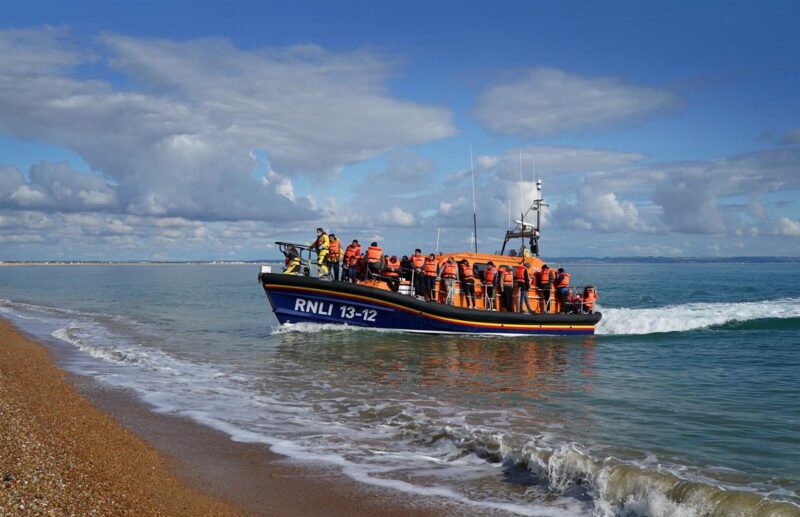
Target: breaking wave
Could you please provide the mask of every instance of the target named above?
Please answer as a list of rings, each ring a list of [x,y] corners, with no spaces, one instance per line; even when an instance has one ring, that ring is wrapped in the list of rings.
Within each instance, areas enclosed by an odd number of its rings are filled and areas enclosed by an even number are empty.
[[[329,387],[304,388],[323,390],[327,397],[301,397],[299,385],[284,393],[259,390],[250,377],[234,375],[225,366],[182,359],[153,347],[145,347],[86,314],[2,301],[0,311],[20,317],[37,318],[47,315],[55,326],[49,335],[113,367],[100,380],[135,390],[158,411],[182,415],[229,434],[233,440],[268,444],[277,452],[295,458],[317,460],[337,465],[354,480],[416,494],[443,497],[489,511],[523,515],[666,516],[692,517],[738,515],[800,516],[796,493],[783,493],[774,484],[760,490],[745,483],[727,482],[697,468],[665,463],[652,456],[636,460],[616,458],[555,435],[531,430],[514,433],[502,415],[493,417],[491,411],[469,410],[475,426],[467,424],[462,409],[415,393],[413,399],[374,403],[333,393]],[[800,319],[799,298],[773,301],[721,304],[687,304],[654,309],[605,309],[600,334],[635,334],[673,332],[770,320]],[[343,330],[341,326],[302,325],[277,332]]]
[[[743,323],[758,320],[783,320],[800,318],[800,298],[786,298],[784,299],[731,303],[695,303],[643,309],[611,308],[601,308],[603,318],[596,328],[596,334],[615,335],[645,334],[690,331],[714,327],[733,328]]]

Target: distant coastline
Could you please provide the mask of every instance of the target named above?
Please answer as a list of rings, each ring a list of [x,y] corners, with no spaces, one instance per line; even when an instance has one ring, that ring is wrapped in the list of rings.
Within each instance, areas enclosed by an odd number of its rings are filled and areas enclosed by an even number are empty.
[[[617,257],[550,257],[546,260],[553,263],[574,264],[666,264],[683,263],[706,264],[743,264],[766,263],[782,263],[791,264],[800,263],[800,257],[782,256],[744,256],[722,257],[698,257],[621,256]],[[135,265],[240,265],[271,264],[284,262],[282,258],[268,258],[252,260],[202,260],[180,261],[156,261],[146,260],[112,261],[61,260],[39,261],[26,261],[20,260],[0,261],[0,266],[29,266],[112,265],[116,266]]]

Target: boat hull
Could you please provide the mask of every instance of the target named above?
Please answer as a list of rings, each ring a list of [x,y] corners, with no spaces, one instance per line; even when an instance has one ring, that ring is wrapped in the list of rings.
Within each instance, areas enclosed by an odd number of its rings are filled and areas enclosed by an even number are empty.
[[[314,278],[274,273],[261,273],[258,278],[266,293],[274,312],[281,324],[308,322],[423,333],[485,334],[496,335],[585,335],[594,333],[595,326],[601,318],[601,314],[546,314],[528,315],[516,313],[475,310],[422,301],[407,295],[346,282],[322,281]]]

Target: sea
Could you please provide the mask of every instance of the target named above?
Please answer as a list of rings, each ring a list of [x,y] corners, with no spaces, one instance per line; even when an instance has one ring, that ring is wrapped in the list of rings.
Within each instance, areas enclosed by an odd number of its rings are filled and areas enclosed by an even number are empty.
[[[800,515],[800,264],[561,264],[572,273],[573,285],[597,284],[603,318],[594,337],[498,337],[418,335],[306,324],[280,328],[257,281],[258,265],[113,265],[0,267],[0,315],[61,352],[62,367],[106,385],[130,390],[157,413],[178,415],[223,432],[238,442],[258,443],[288,457],[334,467],[357,482],[386,487],[415,496],[456,500],[476,514],[557,516],[580,515],[613,516]]]

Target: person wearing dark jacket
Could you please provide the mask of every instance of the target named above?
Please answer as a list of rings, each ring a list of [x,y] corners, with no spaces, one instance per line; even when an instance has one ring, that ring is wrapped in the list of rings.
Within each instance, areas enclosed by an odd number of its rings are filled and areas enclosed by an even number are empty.
[[[500,271],[502,279],[501,278],[502,286],[502,310],[509,312],[514,312],[513,295],[514,285],[513,287],[514,279],[514,274],[509,266],[501,266]]]
[[[527,313],[531,314],[534,312],[531,308],[528,296],[531,283],[530,275],[528,271],[531,266],[530,262],[529,263],[521,264],[516,267],[515,275],[519,292],[518,312],[523,313],[523,302],[527,310]]]
[[[403,255],[400,261],[401,271],[401,277],[407,281],[411,281],[413,267],[411,261],[407,255]]]
[[[544,264],[539,274],[538,283],[538,287],[541,293],[544,305],[544,313],[550,313],[550,298],[553,279],[553,271],[549,268],[547,264]]]
[[[502,275],[491,260],[487,265],[487,269],[484,273],[484,286],[486,298],[485,306],[486,310],[495,311],[496,287],[501,278]]]
[[[568,302],[570,283],[570,274],[563,269],[559,267],[554,286],[557,291],[558,297],[561,304],[561,309],[565,314],[568,310]]]

